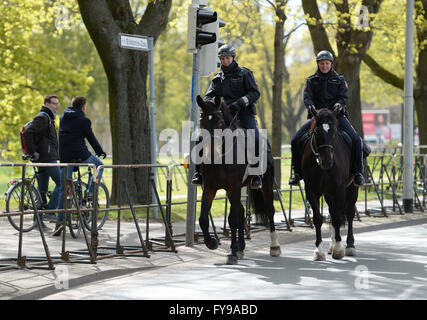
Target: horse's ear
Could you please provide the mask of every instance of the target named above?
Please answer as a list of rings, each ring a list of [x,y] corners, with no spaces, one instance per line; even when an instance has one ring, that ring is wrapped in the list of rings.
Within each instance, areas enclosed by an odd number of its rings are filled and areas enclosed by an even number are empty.
[[[203,109],[205,107],[205,103],[201,96],[199,95],[197,95],[196,100],[199,107]]]
[[[309,105],[308,110],[309,108],[309,111],[313,117],[316,117],[317,116],[317,112],[314,106],[313,105]]]
[[[215,106],[219,108],[221,104],[221,96],[217,94],[215,97]]]

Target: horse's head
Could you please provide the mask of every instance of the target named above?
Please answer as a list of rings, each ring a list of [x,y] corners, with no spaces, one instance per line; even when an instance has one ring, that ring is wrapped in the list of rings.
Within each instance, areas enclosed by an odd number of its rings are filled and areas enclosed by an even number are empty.
[[[201,109],[200,120],[200,127],[206,130],[210,132],[208,133],[214,134],[214,129],[225,129],[225,124],[222,105],[220,96],[217,96],[213,99],[207,99],[205,102],[198,94],[197,99],[197,103]]]
[[[337,115],[338,111],[331,111],[327,109],[321,109],[317,112],[314,108],[310,108],[309,112],[313,115],[311,126],[312,133],[312,137],[310,141],[312,150],[315,155],[320,166],[323,170],[327,170],[331,169],[334,163],[334,147],[338,124]]]
[[[226,129],[226,126],[224,114],[224,105],[221,99],[218,95],[213,99],[209,99],[203,100],[198,94],[197,99],[197,103],[201,109],[200,118],[200,128],[205,130],[205,132],[201,132],[202,137],[205,142],[203,146],[203,151],[204,157],[209,158],[214,155],[218,156],[221,155],[222,149],[221,150],[222,142],[222,130]]]

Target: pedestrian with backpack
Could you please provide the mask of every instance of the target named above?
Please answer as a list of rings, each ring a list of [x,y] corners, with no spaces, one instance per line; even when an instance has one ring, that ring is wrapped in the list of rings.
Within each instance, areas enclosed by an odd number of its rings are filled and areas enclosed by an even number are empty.
[[[21,132],[21,141],[24,154],[30,157],[31,161],[37,163],[57,163],[59,158],[58,151],[58,138],[55,125],[55,120],[60,103],[57,95],[47,95],[45,99],[40,111],[30,122],[25,125]],[[60,167],[38,167],[38,187],[45,209],[49,210],[58,208],[59,193],[61,189],[61,184]],[[50,177],[54,181],[56,185],[51,195],[49,203],[48,204],[46,196],[48,189]],[[50,214],[43,217],[48,220],[56,220],[55,214]]]

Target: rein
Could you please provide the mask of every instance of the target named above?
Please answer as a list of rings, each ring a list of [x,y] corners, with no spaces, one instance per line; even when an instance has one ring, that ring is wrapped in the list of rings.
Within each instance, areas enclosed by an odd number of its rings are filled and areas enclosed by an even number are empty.
[[[237,129],[237,125],[235,122],[237,118],[238,113],[236,113],[232,119],[228,127],[224,129],[223,130],[229,129],[233,131],[231,128],[234,124],[235,129]],[[233,139],[233,143],[229,149],[221,153],[221,157],[223,157],[227,155],[230,151],[232,151],[236,143],[236,140],[238,139]],[[205,115],[208,116],[208,119],[211,120],[213,115],[219,113],[223,114],[222,110],[218,110]],[[221,136],[213,135],[213,138],[221,138],[221,137]],[[222,118],[222,120],[225,124],[224,118]],[[224,138],[224,136],[223,135],[222,138]],[[224,143],[221,144],[224,145]]]

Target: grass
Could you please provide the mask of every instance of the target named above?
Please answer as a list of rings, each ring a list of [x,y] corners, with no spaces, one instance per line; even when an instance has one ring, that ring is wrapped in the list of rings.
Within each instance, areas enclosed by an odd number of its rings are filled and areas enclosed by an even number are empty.
[[[180,166],[174,168],[172,177],[173,199],[173,203],[182,202],[186,201],[187,195],[187,170]],[[0,208],[5,208],[4,195],[8,188],[8,182],[15,178],[20,178],[21,174],[21,168],[17,167],[0,167]],[[163,203],[165,203],[166,191],[167,171],[163,168],[158,168],[157,173],[157,187],[159,195]],[[172,206],[171,221],[181,221],[186,219],[187,211],[187,204],[175,204]],[[283,189],[289,189],[287,183],[290,177],[290,159],[282,160],[281,179]],[[293,187],[292,198],[292,210],[305,208],[302,196],[297,187]],[[213,202],[211,212],[214,217],[219,217],[224,215],[225,209],[225,200],[217,200]],[[111,192],[112,188],[112,169],[106,168],[103,175],[103,181]],[[374,176],[377,181],[380,175],[377,160],[374,156],[367,159],[372,169],[377,168],[374,172]],[[283,205],[286,211],[289,212],[290,200],[290,191],[282,192]],[[371,186],[367,195],[368,200],[378,200],[377,195]],[[128,220],[133,218],[130,210],[122,210],[121,214],[122,218]],[[145,218],[147,214],[147,209],[135,209],[138,218]],[[162,164],[169,165],[178,159],[166,158],[162,158],[158,161]],[[364,188],[360,188],[359,193],[359,201],[365,199],[365,193]],[[112,211],[108,213],[110,219],[117,219],[117,211]],[[276,212],[281,210],[280,202],[277,199],[274,203]],[[225,196],[224,190],[219,190],[216,198]],[[200,202],[198,202],[196,208],[196,218],[200,213]],[[104,164],[108,165],[112,163],[112,158],[104,159]],[[201,195],[201,189],[198,187],[198,198],[200,201]],[[154,219],[154,212],[150,208],[150,217]],[[54,184],[50,182],[50,189],[54,189]],[[158,220],[162,215],[158,209]],[[231,207],[227,204],[227,211]],[[31,169],[26,172],[32,173]],[[283,156],[291,156],[287,154]]]

